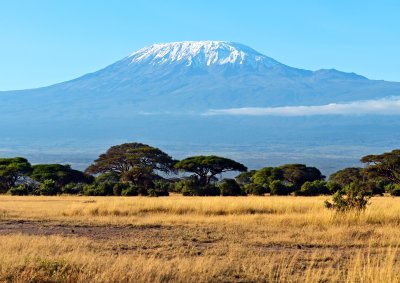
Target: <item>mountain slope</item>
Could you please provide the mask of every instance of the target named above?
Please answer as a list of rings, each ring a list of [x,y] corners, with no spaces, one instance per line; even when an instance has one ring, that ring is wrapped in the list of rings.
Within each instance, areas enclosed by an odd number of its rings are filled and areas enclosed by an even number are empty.
[[[327,174],[344,166],[356,166],[358,157],[370,153],[378,153],[396,146],[400,137],[400,122],[396,116],[334,116],[286,117],[202,116],[211,109],[313,105],[379,99],[400,95],[400,83],[370,80],[356,74],[330,70],[309,71],[287,66],[242,44],[227,42],[204,41],[200,42],[181,42],[151,45],[135,52],[119,61],[100,70],[69,81],[42,88],[27,90],[0,92],[0,156],[26,155],[33,162],[54,162],[79,164],[81,169],[109,146],[126,141],[141,141],[159,146],[178,158],[193,154],[208,153],[219,154],[237,159],[252,168],[294,162],[306,162],[319,167]]]
[[[211,41],[201,42],[180,42],[151,45],[135,52],[129,56],[101,70],[70,81],[43,88],[31,90],[0,92],[2,102],[0,109],[4,112],[31,112],[32,108],[39,110],[38,115],[44,115],[51,112],[66,115],[75,115],[77,110],[96,115],[101,111],[103,115],[120,115],[122,110],[124,113],[151,112],[203,111],[212,108],[258,107],[296,105],[316,105],[328,103],[380,98],[388,96],[400,95],[400,84],[382,81],[373,81],[352,73],[345,73],[334,70],[320,70],[315,72],[289,67],[244,45],[236,43]]]

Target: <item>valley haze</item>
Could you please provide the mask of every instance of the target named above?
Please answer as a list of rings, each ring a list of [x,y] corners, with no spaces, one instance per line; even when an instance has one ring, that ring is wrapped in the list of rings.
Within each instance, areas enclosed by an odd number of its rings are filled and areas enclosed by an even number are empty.
[[[312,71],[291,67],[262,54],[243,44],[223,41],[190,41],[155,44],[141,49],[105,68],[70,81],[35,89],[0,92],[0,155],[5,156],[27,156],[32,163],[68,163],[81,170],[111,145],[131,141],[143,142],[159,147],[177,159],[196,154],[216,154],[233,158],[247,165],[251,169],[288,163],[304,163],[318,167],[327,175],[341,168],[360,165],[358,159],[365,154],[378,153],[397,147],[400,136],[398,116],[400,112],[400,83],[372,80],[357,74],[343,72],[333,69]]]

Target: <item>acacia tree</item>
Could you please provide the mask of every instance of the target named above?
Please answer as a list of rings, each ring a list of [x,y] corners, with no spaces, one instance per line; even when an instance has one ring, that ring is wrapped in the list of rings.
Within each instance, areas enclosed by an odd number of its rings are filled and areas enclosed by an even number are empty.
[[[265,167],[261,169],[260,169],[252,176],[251,180],[253,183],[261,186],[268,190],[270,185],[273,181],[279,180],[283,180],[283,171],[281,168],[277,167]]]
[[[329,181],[338,184],[343,187],[357,181],[358,182],[362,182],[364,179],[362,168],[357,168],[352,167],[348,168],[342,169],[334,173],[329,177]]]
[[[368,155],[361,158],[361,162],[367,164],[366,172],[373,173],[381,177],[389,180],[392,182],[400,185],[400,150],[396,148],[396,150],[378,155]]]
[[[152,147],[148,145],[140,143],[126,143],[121,145],[113,146],[105,153],[100,155],[97,160],[84,171],[89,174],[110,173],[116,174],[122,182],[131,182],[141,186],[148,187],[152,182],[153,177],[157,177],[157,171],[167,174],[173,171],[173,166],[176,162],[167,154],[157,148]]]
[[[308,181],[311,182],[318,180],[322,180],[325,178],[317,168],[313,167],[309,167],[303,164],[288,164],[286,165],[280,166],[279,169],[281,169],[283,173],[283,179],[288,182],[292,184],[295,188],[296,189],[300,189],[303,184]]]
[[[32,166],[32,172],[28,175],[33,179],[42,183],[46,180],[54,180],[56,187],[62,187],[70,183],[89,183],[93,181],[93,177],[82,172],[77,170],[72,169],[70,165],[50,164],[40,164]]]
[[[31,164],[25,158],[18,157],[14,158],[0,158],[0,193],[5,193],[10,189],[15,186],[16,182],[22,178],[31,171]]]
[[[175,164],[176,169],[184,171],[193,173],[198,176],[198,180],[201,185],[208,185],[212,179],[214,179],[216,175],[226,172],[231,171],[236,171],[243,172],[247,171],[247,167],[242,164],[230,159],[222,157],[212,155],[210,156],[197,156],[189,157]]]

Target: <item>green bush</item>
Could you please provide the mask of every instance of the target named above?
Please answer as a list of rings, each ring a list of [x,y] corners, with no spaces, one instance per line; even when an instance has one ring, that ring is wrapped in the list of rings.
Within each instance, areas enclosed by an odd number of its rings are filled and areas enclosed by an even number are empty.
[[[59,189],[56,185],[56,183],[54,180],[48,179],[42,182],[37,190],[37,194],[41,195],[45,195],[49,196],[51,195],[55,195],[59,193]]]
[[[398,186],[392,190],[391,193],[392,196],[400,196],[400,186]]]
[[[85,185],[83,189],[83,194],[87,196],[108,196],[113,195],[113,188],[114,184],[112,183],[104,182],[106,183],[95,184]]]
[[[327,188],[329,192],[329,194],[333,194],[342,189],[342,186],[339,184],[335,182],[328,182],[327,184]]]
[[[400,186],[396,184],[392,184],[394,183],[390,184],[389,184],[385,186],[385,191],[389,193],[393,196],[400,196]]]
[[[61,188],[61,193],[66,194],[76,195],[77,194],[83,194],[83,191],[85,184],[81,183],[70,183]]]
[[[124,183],[115,183],[113,186],[113,195],[117,196],[121,196],[122,195],[122,191],[127,189],[131,185]]]
[[[233,179],[224,179],[218,186],[220,190],[220,194],[223,196],[237,196],[244,195],[241,188],[237,182]]]
[[[291,194],[294,190],[294,189],[293,185],[287,185],[278,180],[274,180],[270,185],[270,194],[273,195],[282,195],[282,196]]]
[[[319,180],[317,180],[312,182],[308,181],[306,182],[302,185],[300,190],[295,192],[296,195],[303,196],[310,196],[325,195],[329,194],[329,190],[326,182]]]
[[[258,184],[250,183],[252,184],[248,184],[244,185],[244,191],[247,193],[245,194],[256,195],[263,195],[268,192],[267,191],[264,187]]]
[[[7,194],[11,195],[15,195],[19,196],[28,195],[29,193],[29,192],[26,186],[24,185],[20,185],[16,187],[14,187],[8,190]]]
[[[361,182],[355,181],[333,195],[331,201],[325,201],[325,206],[330,209],[334,209],[337,211],[342,212],[351,211],[349,210],[361,211],[365,210],[367,206],[372,195],[371,191],[364,185],[366,184]]]
[[[194,179],[184,179],[176,183],[175,188],[177,192],[182,193],[182,195],[187,196],[216,196],[220,195],[220,189],[214,185],[210,184],[211,185],[202,186]]]
[[[138,193],[138,188],[134,185],[129,185],[129,186],[122,190],[121,193],[122,196],[136,196],[140,193]]]
[[[151,196],[151,195],[156,196],[169,196],[169,189],[170,187],[168,182],[161,180],[156,180],[158,181],[154,181],[154,187],[155,188],[148,190],[148,195]]]
[[[368,182],[364,182],[365,189],[371,193],[373,195],[383,195],[385,191],[384,187],[383,186],[379,186],[377,182],[371,181],[366,181]]]

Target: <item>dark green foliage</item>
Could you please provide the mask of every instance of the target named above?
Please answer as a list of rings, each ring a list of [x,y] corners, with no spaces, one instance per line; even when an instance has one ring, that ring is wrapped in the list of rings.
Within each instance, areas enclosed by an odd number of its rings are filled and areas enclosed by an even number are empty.
[[[288,164],[279,167],[283,173],[283,179],[287,182],[293,185],[296,190],[299,190],[304,183],[308,181],[311,182],[318,180],[324,180],[325,177],[321,173],[317,168],[313,167],[309,167],[305,165],[301,164]]]
[[[365,169],[369,173],[375,174],[392,182],[400,185],[400,150],[398,149],[390,152],[377,155],[370,155],[364,156],[361,160],[361,162],[365,163],[369,166]]]
[[[53,195],[57,195],[60,191],[54,180],[52,180],[48,179],[50,180],[45,180],[41,183],[39,187],[36,191],[37,194],[42,195],[50,196]]]
[[[283,170],[277,167],[265,167],[255,172],[256,173],[252,176],[251,180],[253,183],[263,187],[264,188],[266,192],[270,192],[270,186],[272,182],[277,180],[281,181],[284,180],[283,175]]]
[[[220,190],[220,194],[223,196],[236,196],[245,195],[238,183],[233,179],[224,179],[220,184],[219,182],[218,186]]]
[[[85,185],[83,189],[83,194],[87,196],[109,196],[113,195],[113,190],[114,184],[112,183],[105,182],[103,183],[97,184],[97,183]]]
[[[371,180],[371,181],[362,182],[364,183],[365,189],[373,195],[383,195],[385,191],[384,186],[379,186],[379,183],[376,182]]]
[[[237,171],[242,172],[247,171],[247,168],[242,164],[235,161],[231,159],[216,156],[212,155],[213,156],[195,156],[187,158],[175,164],[175,168],[183,171],[193,173],[197,175],[199,184],[203,186],[210,184],[212,179],[217,175],[226,172],[233,171]]]
[[[121,193],[122,196],[136,196],[140,193],[138,193],[138,188],[134,185],[129,185],[129,186],[122,190]]]
[[[181,193],[185,196],[186,195],[196,195],[195,193],[198,189],[199,186],[197,181],[193,178],[186,178],[188,179],[183,179],[180,181],[175,183],[175,192],[180,193]]]
[[[332,182],[328,182],[327,185],[327,189],[329,190],[329,194],[333,194],[342,189],[342,186],[336,183]]]
[[[341,170],[340,170],[330,176],[329,179],[330,182],[338,184],[342,187],[346,186],[355,181],[362,182],[364,178],[363,175],[362,168],[346,168]]]
[[[311,182],[307,181],[302,185],[301,189],[295,192],[295,195],[304,196],[311,196],[324,195],[328,195],[330,192],[325,181],[318,180]]]
[[[368,204],[371,197],[371,192],[366,188],[365,184],[356,181],[348,185],[341,190],[336,192],[332,197],[332,201],[325,201],[325,206],[330,209],[333,209],[339,212],[344,212],[352,210],[357,211],[361,211],[365,210]]]
[[[74,195],[79,194],[83,194],[83,189],[85,185],[84,183],[70,183],[61,188],[61,193],[64,194],[69,194]]]
[[[99,175],[95,178],[95,182],[99,184],[100,183],[105,183],[103,182],[112,183],[119,183],[120,181],[120,179],[118,175],[114,173],[110,172],[112,173],[104,173]]]
[[[244,191],[247,193],[245,194],[256,195],[263,195],[268,192],[263,186],[257,184],[251,183],[252,184],[248,184],[244,185]],[[269,191],[269,186],[268,189]]]
[[[32,179],[42,183],[46,180],[51,180],[55,181],[56,185],[60,188],[70,183],[85,183],[85,184],[93,182],[94,178],[93,177],[82,172],[71,168],[70,165],[50,164],[41,164],[32,166],[32,171],[29,175]]]
[[[18,185],[20,186],[14,187],[8,190],[7,194],[11,195],[15,195],[19,196],[28,195],[30,193],[27,187],[28,186],[22,185]]]
[[[252,182],[252,179],[253,175],[257,172],[256,170],[252,170],[248,172],[243,172],[236,176],[235,179],[238,184],[242,186],[253,183]]]
[[[400,185],[395,184],[391,183],[393,184],[389,184],[385,186],[385,191],[389,193],[393,196],[400,196]]]
[[[293,191],[294,193],[294,186],[290,184],[284,184],[282,181],[276,180],[270,184],[270,194],[273,195],[279,195],[283,196],[291,194]]]
[[[113,195],[117,196],[121,196],[122,195],[122,191],[123,191],[130,187],[130,185],[126,183],[116,183],[114,184],[113,185]]]
[[[154,194],[157,196],[169,196],[169,183],[163,180],[156,180],[158,181],[154,181]],[[150,196],[150,192],[148,192],[149,194]]]
[[[0,193],[5,193],[16,185],[17,181],[21,180],[23,177],[31,172],[31,166],[27,159],[19,157],[14,158],[0,158]]]
[[[189,178],[179,181],[181,182],[176,183],[176,191],[180,193],[185,196],[216,196],[220,195],[220,191],[219,188],[212,184],[208,185],[203,185],[199,184],[197,180],[194,178]]]
[[[159,177],[155,172],[162,172],[166,174],[173,172],[173,168],[175,161],[168,155],[159,149],[140,143],[128,143],[111,147],[106,153],[100,155],[98,159],[91,165],[87,168],[85,172],[90,174],[109,173],[117,175],[119,180],[124,183],[130,182],[143,188],[143,193],[153,187],[152,182]]]
[[[391,192],[391,195],[394,196],[400,196],[400,187],[398,187],[394,188]]]

